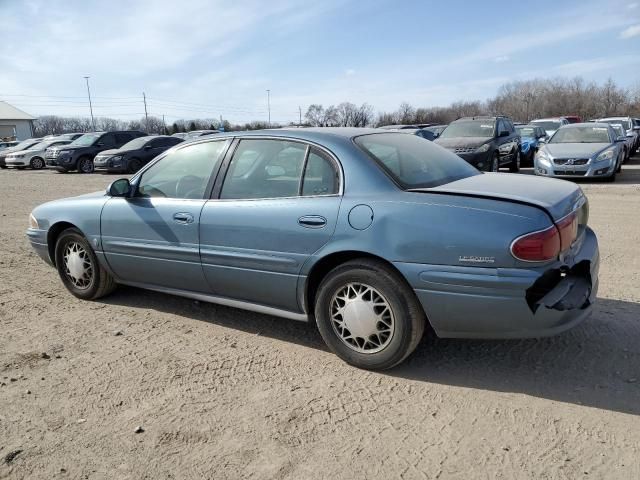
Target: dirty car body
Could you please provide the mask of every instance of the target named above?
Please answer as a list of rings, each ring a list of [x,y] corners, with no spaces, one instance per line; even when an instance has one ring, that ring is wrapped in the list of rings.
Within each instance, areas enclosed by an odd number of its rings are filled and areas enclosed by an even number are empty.
[[[515,338],[553,335],[575,325],[590,313],[597,292],[599,255],[595,233],[587,226],[588,202],[580,188],[573,183],[552,179],[494,173],[483,174],[444,148],[413,135],[369,129],[288,129],[222,134],[175,146],[142,169],[119,194],[116,189],[47,203],[34,209],[27,234],[35,251],[48,263],[56,264],[56,242],[64,229],[75,228],[93,249],[101,267],[119,283],[300,320],[312,320],[324,311],[318,296],[330,274],[358,259],[380,267],[404,289],[439,336],[469,338]],[[210,175],[182,190],[183,176],[171,188],[178,198],[154,195],[151,179],[163,160],[178,166],[192,149],[213,146]],[[268,183],[268,194],[259,194],[264,184],[250,183],[254,170]],[[307,173],[314,155],[325,160],[314,174]],[[277,158],[278,165],[260,163],[262,158]],[[297,151],[301,151],[301,168],[294,167]],[[400,312],[395,312],[395,323],[401,322]],[[301,183],[288,190],[291,181]],[[367,350],[366,338],[359,350]],[[178,175],[195,176],[186,170]]]

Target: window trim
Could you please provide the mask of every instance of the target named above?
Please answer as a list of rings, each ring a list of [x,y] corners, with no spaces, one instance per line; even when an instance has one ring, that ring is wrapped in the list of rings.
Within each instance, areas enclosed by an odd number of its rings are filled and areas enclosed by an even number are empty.
[[[209,200],[230,202],[228,201],[249,201],[272,200],[294,199],[324,197],[341,197],[344,193],[344,176],[342,166],[336,156],[327,148],[321,145],[311,141],[286,136],[266,135],[248,135],[233,137],[233,143],[228,150],[222,163],[212,191]],[[306,146],[305,158],[300,182],[298,190],[298,195],[285,197],[266,197],[239,199],[226,199],[220,198],[222,188],[232,160],[240,143],[243,140],[273,140],[300,143]],[[311,147],[315,147],[327,155],[338,175],[338,192],[333,194],[311,195],[302,196],[301,192],[303,179],[308,157]]]

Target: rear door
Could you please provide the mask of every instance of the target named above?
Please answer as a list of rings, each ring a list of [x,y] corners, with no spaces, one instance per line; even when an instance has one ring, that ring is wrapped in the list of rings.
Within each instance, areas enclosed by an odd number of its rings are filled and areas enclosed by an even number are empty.
[[[143,172],[135,185],[136,194],[130,198],[112,197],[104,206],[101,219],[102,245],[107,262],[121,281],[145,286],[204,292],[209,290],[202,271],[199,252],[199,228],[200,214],[210,190],[213,178],[218,170],[230,141],[222,140],[189,145],[168,154]]]
[[[241,139],[227,167],[224,182],[221,177],[216,188],[218,195],[204,206],[201,217],[200,250],[204,273],[212,293],[218,296],[294,311],[302,309],[297,300],[297,285],[301,267],[310,256],[328,242],[334,231],[340,203],[340,171],[338,163],[328,152],[304,143],[280,139]]]

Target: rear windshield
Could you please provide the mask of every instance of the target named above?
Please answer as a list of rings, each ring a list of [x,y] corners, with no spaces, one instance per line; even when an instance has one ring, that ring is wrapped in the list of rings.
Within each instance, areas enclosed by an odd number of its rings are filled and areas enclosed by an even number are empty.
[[[608,123],[614,125],[620,125],[625,129],[623,130],[628,130],[632,127],[631,126],[630,122],[625,120],[616,119],[614,120],[604,120],[605,123]]]
[[[404,189],[428,188],[438,186],[475,175],[480,174],[480,172],[458,156],[435,144],[426,141],[417,136],[398,133],[382,133],[359,136],[354,139],[355,143],[371,157],[398,184]]]
[[[122,147],[120,148],[123,150],[127,150],[140,149],[143,147],[155,137],[143,136],[143,137],[139,137],[132,140],[127,143]]]
[[[440,138],[472,137],[484,137],[482,138],[492,137],[494,133],[494,121],[489,119],[485,119],[483,120],[476,120],[455,122],[446,127],[440,136]]]
[[[516,130],[519,132],[522,137],[535,137],[535,132],[533,127],[526,127],[516,126]]]
[[[556,130],[558,129],[562,126],[560,121],[535,121],[530,123],[534,123],[539,126],[540,126],[546,130]]]

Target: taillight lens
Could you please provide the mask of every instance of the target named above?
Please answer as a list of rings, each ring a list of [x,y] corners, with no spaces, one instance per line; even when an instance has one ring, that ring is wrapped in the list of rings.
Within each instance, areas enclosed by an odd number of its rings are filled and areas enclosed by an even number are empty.
[[[545,261],[550,260],[558,256],[560,252],[561,242],[559,231],[557,227],[553,226],[541,231],[531,233],[518,238],[512,243],[511,248],[512,255],[517,259],[525,261]]]
[[[560,251],[563,252],[569,249],[577,237],[578,231],[578,216],[575,211],[555,223],[559,231],[561,244],[560,247]]]

